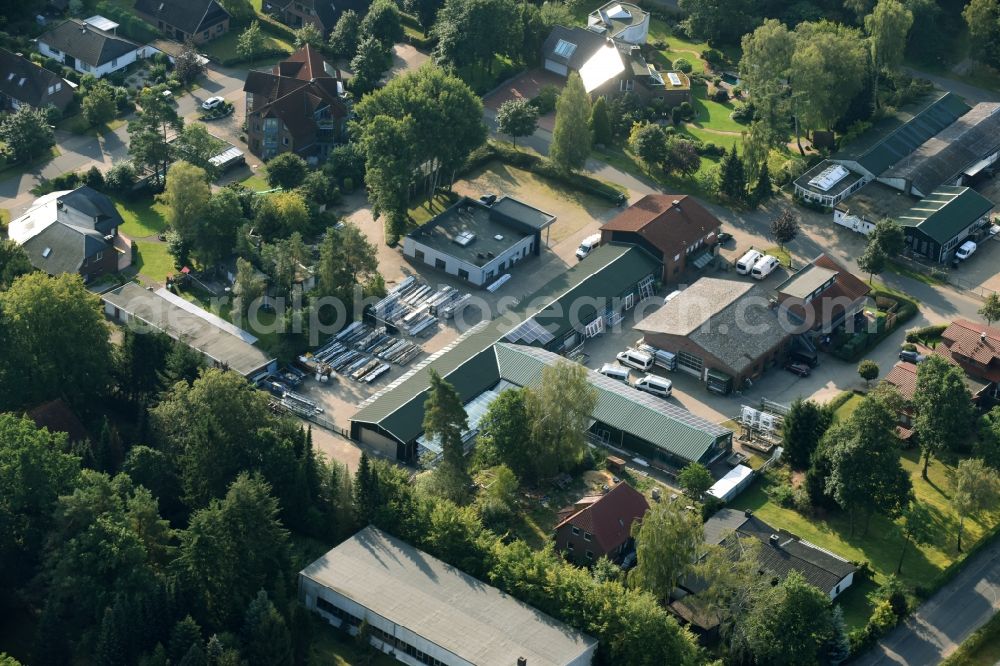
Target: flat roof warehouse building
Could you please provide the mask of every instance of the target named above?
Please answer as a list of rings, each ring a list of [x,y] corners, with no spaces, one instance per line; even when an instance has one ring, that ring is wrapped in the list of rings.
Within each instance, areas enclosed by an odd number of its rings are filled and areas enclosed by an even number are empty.
[[[597,649],[597,640],[578,631],[402,541],[369,526],[306,567],[299,575],[299,599],[331,624],[356,634],[358,626],[367,619],[372,645],[407,665],[447,666],[589,666]]]
[[[556,218],[516,199],[504,196],[490,205],[464,197],[449,208],[407,235],[403,242],[404,255],[411,260],[431,266],[478,286],[486,286],[501,276],[517,263],[541,252],[541,232],[549,227]]]

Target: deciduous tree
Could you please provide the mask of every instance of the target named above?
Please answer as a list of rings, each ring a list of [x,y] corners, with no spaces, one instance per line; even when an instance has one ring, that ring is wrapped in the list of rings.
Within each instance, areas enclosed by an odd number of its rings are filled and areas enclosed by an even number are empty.
[[[306,22],[299,28],[294,31],[294,45],[297,49],[308,45],[317,48],[321,47],[324,41],[323,34],[313,22]]]
[[[860,377],[865,380],[866,384],[870,386],[871,382],[878,377],[880,371],[878,365],[874,360],[866,359],[859,363],[857,370]]]
[[[181,236],[182,240],[190,246],[196,242],[200,224],[211,196],[206,172],[201,168],[182,160],[171,165],[167,174],[166,186],[161,199],[168,209],[167,220],[171,227]]]
[[[365,37],[372,37],[380,42],[384,47],[389,48],[394,44],[402,40],[403,32],[398,6],[391,0],[374,0],[360,24],[360,36]]]
[[[970,0],[963,10],[963,17],[968,27],[970,36],[974,47],[972,51],[977,59],[986,64],[995,67],[1000,65],[1000,3],[996,0]]]
[[[882,273],[885,269],[888,258],[880,243],[876,241],[870,241],[861,256],[857,259],[858,267],[864,272],[869,273],[869,284],[872,284],[874,275]]]
[[[186,42],[183,48],[174,60],[174,74],[186,87],[193,83],[205,73],[207,66],[204,60],[198,53],[194,44],[190,42]]]
[[[491,403],[479,424],[476,448],[476,459],[483,466],[492,466],[502,462],[512,470],[517,477],[531,483],[537,480],[536,454],[531,439],[531,427],[526,401],[526,395],[524,389],[506,389]]]
[[[986,320],[987,324],[991,326],[994,321],[1000,320],[1000,294],[994,293],[989,294],[985,299],[983,304],[978,311],[978,314]],[[2,276],[0,276],[0,288],[2,288],[3,282]],[[2,256],[2,248],[0,248],[0,256]]]
[[[359,41],[361,18],[354,9],[347,9],[341,15],[333,29],[328,40],[329,49],[336,57],[347,59],[353,58],[357,50]]]
[[[267,165],[267,182],[272,188],[279,187],[289,190],[298,187],[304,179],[308,171],[308,167],[304,159],[292,152],[285,152],[271,159]]]
[[[772,239],[779,244],[779,248],[784,249],[785,245],[793,240],[797,237],[799,230],[799,225],[797,216],[790,210],[786,208],[776,217],[771,221],[770,228],[770,234]]]
[[[50,126],[44,110],[23,105],[14,112],[5,116],[0,123],[0,141],[4,142],[16,162],[27,162],[43,154],[55,144],[54,132]]]
[[[791,75],[793,83],[793,110],[797,120],[809,128],[820,129],[830,129],[846,112],[851,101],[864,85],[867,65],[867,55],[864,43],[859,32],[855,29],[828,22],[811,23],[803,22],[795,28],[795,47],[791,64]]]
[[[629,147],[633,153],[643,161],[649,169],[661,166],[666,158],[666,137],[662,129],[658,124],[648,123],[635,123],[629,137]]]
[[[636,544],[637,565],[629,574],[630,582],[662,600],[667,600],[681,577],[692,571],[700,550],[705,542],[700,513],[688,510],[676,502],[661,502],[650,508],[640,521],[633,522],[632,531]]]
[[[975,424],[973,404],[961,370],[938,356],[933,355],[918,365],[916,387],[913,398],[916,415],[914,426],[923,455],[924,461],[921,474],[926,479],[930,456],[939,457],[947,452],[958,452],[966,446]]]
[[[819,662],[822,651],[826,644],[833,636],[831,603],[826,593],[807,583],[800,571],[792,570],[778,585],[764,589],[745,617],[745,629],[749,650],[757,663],[764,664],[787,665]]]
[[[85,118],[90,125],[95,127],[111,121],[117,113],[114,89],[108,81],[101,79],[87,90],[86,94],[83,98],[82,109]]]
[[[3,238],[0,242],[0,291],[8,289],[17,277],[30,273],[34,270],[29,258],[21,246],[13,240]]]
[[[913,15],[900,0],[879,0],[873,11],[864,18],[865,29],[867,33],[873,79],[874,104],[876,111],[879,106],[879,79],[882,72],[899,66],[903,59],[906,45],[907,35],[913,23]]]
[[[533,135],[537,127],[538,115],[537,109],[525,98],[507,100],[501,104],[496,114],[496,120],[498,132],[511,136],[512,144],[516,145],[516,138]]]
[[[893,219],[886,218],[877,222],[873,230],[868,234],[868,243],[876,242],[887,256],[894,256],[903,252],[905,244],[905,233],[901,225]]]
[[[171,149],[168,139],[172,133],[179,133],[183,128],[184,122],[178,115],[176,108],[151,88],[144,88],[138,95],[137,103],[139,108],[134,119],[129,121],[128,127],[129,141],[129,154],[135,163],[153,170],[157,181],[162,182],[166,176],[171,156]]]
[[[236,50],[238,55],[249,61],[249,67],[252,69],[254,61],[263,49],[265,37],[262,31],[258,20],[254,19],[245,30],[241,32],[237,40]]]
[[[786,137],[789,127],[789,92],[791,81],[792,58],[795,48],[794,36],[785,25],[776,19],[768,19],[752,33],[742,37],[742,55],[739,66],[741,83],[749,92],[754,104],[757,116],[770,137]]]
[[[680,472],[677,477],[678,482],[687,495],[696,500],[700,501],[709,488],[713,485],[714,481],[710,472],[705,466],[697,462],[692,462],[685,466]]]
[[[569,362],[562,362],[544,368],[539,384],[528,389],[525,397],[531,424],[531,433],[536,452],[537,477],[541,479],[551,478],[560,472],[571,468],[580,462],[586,450],[586,435],[597,400],[597,393],[587,380],[586,371],[581,365]]]
[[[952,502],[959,519],[957,534],[957,551],[962,552],[962,538],[965,518],[978,519],[983,513],[995,509],[1000,503],[1000,479],[996,470],[985,465],[984,461],[977,459],[963,459],[957,466],[954,473]]]
[[[914,501],[903,512],[904,524],[903,528],[904,540],[896,570],[896,574],[901,573],[904,558],[911,543],[918,545],[924,545],[931,542],[933,535],[933,516],[927,505]]]
[[[600,146],[610,146],[613,141],[613,134],[608,110],[608,106],[604,96],[600,96],[594,103],[592,107],[590,121],[590,128],[593,138],[594,144]]]
[[[212,158],[220,154],[226,146],[224,142],[210,134],[204,124],[196,122],[185,125],[172,144],[174,156],[204,170],[207,180],[212,181],[219,176],[219,168],[212,162]]]

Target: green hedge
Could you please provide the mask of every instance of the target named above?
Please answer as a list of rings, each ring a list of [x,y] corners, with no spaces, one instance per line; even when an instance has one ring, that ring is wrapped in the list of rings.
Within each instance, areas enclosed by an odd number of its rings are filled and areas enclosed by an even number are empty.
[[[918,308],[916,301],[896,292],[892,292],[882,289],[876,288],[871,291],[870,295],[872,299],[885,298],[892,299],[898,303],[896,325],[891,329],[887,330],[884,325],[884,321],[878,320],[876,333],[857,333],[848,341],[833,351],[833,355],[842,360],[850,362],[855,362],[878,344],[891,333],[917,314]]]
[[[140,19],[134,14],[123,9],[119,6],[110,3],[105,0],[101,0],[96,6],[97,13],[111,19],[119,24],[118,32],[123,36],[142,43],[147,43],[157,39],[160,35],[151,25]]]
[[[939,339],[948,326],[948,324],[942,324],[940,325],[930,325],[908,330],[906,334],[906,341],[911,343],[922,342],[928,339]]]
[[[294,44],[295,37],[294,30],[278,21],[272,17],[264,14],[258,14],[257,17],[260,22],[262,31]]]
[[[515,147],[499,142],[490,140],[471,154],[466,163],[466,171],[484,165],[493,160],[498,160],[508,165],[526,170],[569,187],[600,197],[612,203],[618,203],[622,196],[627,196],[627,191],[619,186],[599,180],[583,174],[562,172],[549,160],[530,153],[519,151]]]
[[[263,50],[254,56],[254,62],[274,57],[281,57],[289,55],[286,50],[276,48],[272,49]],[[229,58],[219,58],[217,63],[221,66],[227,67],[250,61],[246,57],[237,55]]]
[[[827,405],[827,406],[831,413],[835,412],[853,397],[854,393],[851,391],[843,391],[833,398]]]

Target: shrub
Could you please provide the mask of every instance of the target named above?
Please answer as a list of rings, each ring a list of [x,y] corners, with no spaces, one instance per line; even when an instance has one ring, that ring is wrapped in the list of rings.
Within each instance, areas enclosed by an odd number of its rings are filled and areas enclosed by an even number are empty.
[[[786,482],[780,483],[768,486],[765,492],[774,502],[783,507],[791,509],[794,505],[794,491],[790,483]]]
[[[98,170],[96,166],[92,166],[83,176],[83,183],[89,187],[98,190],[103,190],[105,185],[104,177],[100,170]]]
[[[684,58],[679,58],[673,62],[673,69],[679,71],[686,73],[692,72],[693,68],[692,64],[688,60]]]
[[[715,66],[721,64],[725,61],[725,57],[722,52],[714,48],[708,48],[700,55],[704,60],[714,67]]]
[[[713,85],[717,86],[717,87],[721,85],[723,81],[722,77],[720,76],[716,76],[712,78],[712,81]]]
[[[939,325],[931,325],[910,329],[906,332],[905,341],[911,343],[921,342],[932,339],[940,338],[944,331],[948,326],[946,323]]]
[[[694,108],[690,103],[685,101],[680,104],[677,108],[679,109],[682,119],[686,120],[690,120],[694,118],[695,114]]]
[[[136,173],[134,167],[130,161],[122,161],[113,165],[104,176],[105,187],[108,192],[116,194],[123,194],[130,191],[135,184],[136,178]]]
[[[738,104],[730,116],[735,121],[741,123],[748,123],[752,121],[755,113],[755,108],[752,102],[745,102],[747,103]]]
[[[342,189],[345,194],[353,193],[354,189],[354,180],[350,177],[344,177],[342,185]]]
[[[718,103],[724,103],[728,101],[730,97],[729,92],[723,88],[719,87],[712,94],[711,99]]]
[[[552,84],[547,84],[540,89],[539,92],[530,102],[538,111],[540,115],[545,115],[555,110],[556,101],[560,92],[558,87]]]

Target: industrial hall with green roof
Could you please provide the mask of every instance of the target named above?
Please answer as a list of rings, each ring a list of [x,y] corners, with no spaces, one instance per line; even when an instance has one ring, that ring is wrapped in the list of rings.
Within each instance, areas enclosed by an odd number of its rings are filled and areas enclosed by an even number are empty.
[[[410,462],[426,452],[439,452],[438,444],[423,437],[424,404],[429,386],[429,372],[432,368],[456,388],[469,416],[469,429],[464,436],[468,442],[476,433],[476,428],[489,403],[505,388],[531,386],[539,381],[543,367],[554,364],[588,338],[619,322],[624,312],[653,294],[654,277],[659,271],[659,262],[640,247],[613,244],[602,246],[534,294],[521,300],[526,306],[477,325],[451,344],[363,403],[351,419],[350,436],[397,460]],[[590,433],[612,445],[623,447],[670,467],[681,467],[691,461],[710,461],[731,447],[732,432],[659,399],[588,370],[588,379],[600,395]]]

